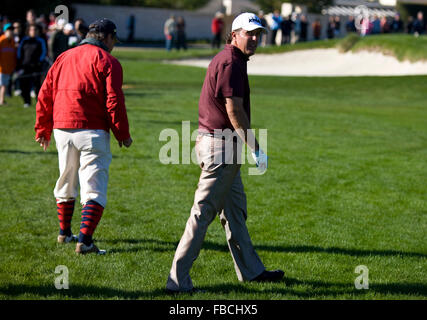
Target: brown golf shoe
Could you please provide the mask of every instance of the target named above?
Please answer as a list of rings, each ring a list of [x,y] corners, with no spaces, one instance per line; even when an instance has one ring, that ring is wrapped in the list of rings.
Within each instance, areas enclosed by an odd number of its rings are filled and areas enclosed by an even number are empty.
[[[76,246],[76,248],[75,252],[78,254],[84,254],[95,253],[99,255],[103,255],[106,254],[106,250],[101,250],[93,243],[89,246],[85,245],[84,243],[78,242]]]
[[[78,239],[76,235],[67,236],[65,235],[58,235],[57,240],[57,242],[62,244],[64,243],[77,242]]]

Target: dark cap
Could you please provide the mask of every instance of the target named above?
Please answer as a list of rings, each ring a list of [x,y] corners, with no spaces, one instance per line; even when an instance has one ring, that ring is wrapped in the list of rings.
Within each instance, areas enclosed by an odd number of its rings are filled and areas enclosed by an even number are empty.
[[[102,18],[95,21],[89,25],[89,32],[93,31],[98,32],[104,33],[106,35],[111,34],[114,36],[116,36],[117,29],[115,24],[110,20],[106,18]]]

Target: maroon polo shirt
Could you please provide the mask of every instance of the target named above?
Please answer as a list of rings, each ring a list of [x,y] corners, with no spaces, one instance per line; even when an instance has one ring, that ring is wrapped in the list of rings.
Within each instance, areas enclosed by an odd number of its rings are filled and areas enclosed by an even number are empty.
[[[213,133],[215,129],[229,129],[234,130],[227,113],[225,105],[225,98],[235,97],[239,97],[243,98],[243,106],[250,123],[250,91],[247,70],[247,65],[248,57],[242,53],[240,49],[232,45],[227,44],[224,49],[215,56],[209,65],[202,89],[199,102],[199,131]]]

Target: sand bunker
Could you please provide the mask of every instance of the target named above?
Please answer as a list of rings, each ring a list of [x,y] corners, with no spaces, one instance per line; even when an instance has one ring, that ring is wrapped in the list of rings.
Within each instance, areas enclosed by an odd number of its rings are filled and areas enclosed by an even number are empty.
[[[341,53],[336,49],[312,49],[276,54],[255,54],[248,63],[248,73],[254,75],[300,76],[391,76],[414,75],[427,75],[427,61],[412,63],[408,61],[401,62],[391,56],[387,56],[381,53],[364,51],[355,53],[349,52],[345,53]],[[205,68],[209,65],[210,59],[189,59],[169,62],[170,63],[181,65],[196,66]]]

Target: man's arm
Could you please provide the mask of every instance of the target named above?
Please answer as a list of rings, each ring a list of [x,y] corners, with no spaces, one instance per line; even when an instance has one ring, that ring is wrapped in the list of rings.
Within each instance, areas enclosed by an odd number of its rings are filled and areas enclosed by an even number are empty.
[[[233,127],[236,131],[240,137],[254,152],[259,150],[259,146],[258,142],[253,133],[250,127],[249,121],[247,116],[244,110],[243,103],[243,98],[239,97],[231,97],[226,99],[226,110],[231,123]]]
[[[22,49],[25,43],[26,39],[27,38],[23,38],[19,44],[18,46],[17,55],[17,70],[18,70],[22,68],[22,59],[23,61],[22,53]]]
[[[39,41],[42,52],[39,58],[39,61],[42,62],[43,62],[46,56],[47,51],[46,44],[45,40],[43,38],[39,37],[35,38]]]
[[[123,77],[122,69],[120,63],[117,61],[112,63],[111,68],[106,76],[106,95],[107,93],[106,105],[111,129],[118,142],[120,147],[124,145],[129,148],[132,142],[129,131],[129,126],[123,93],[122,89]]]
[[[53,128],[53,96],[52,75],[52,71],[54,68],[53,66],[48,73],[44,82],[40,90],[36,107],[36,119],[35,128],[36,134],[35,139],[45,151],[49,145]]]

